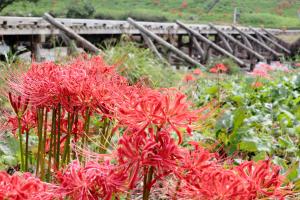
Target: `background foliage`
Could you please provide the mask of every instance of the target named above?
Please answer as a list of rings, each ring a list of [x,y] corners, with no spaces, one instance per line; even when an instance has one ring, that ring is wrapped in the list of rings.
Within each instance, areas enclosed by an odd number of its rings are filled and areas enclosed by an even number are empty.
[[[125,19],[130,16],[138,20],[155,21],[168,21],[178,19],[194,22],[204,22],[231,23],[234,8],[238,7],[241,14],[240,23],[256,26],[263,25],[269,27],[296,27],[300,25],[300,21],[297,15],[297,11],[300,7],[300,2],[296,0],[266,0],[262,1],[258,0],[220,0],[214,5],[214,0],[145,0],[141,1],[119,0],[91,0],[87,3],[94,8],[95,12],[88,12],[84,11],[85,17],[89,18],[114,19]],[[86,1],[80,0],[66,0],[62,1],[54,0],[40,0],[36,3],[30,3],[24,0],[22,1],[16,1],[12,4],[1,11],[1,15],[39,16],[46,12],[50,12],[59,17],[65,17],[68,13],[72,12],[72,17],[81,17],[83,12],[81,5]]]

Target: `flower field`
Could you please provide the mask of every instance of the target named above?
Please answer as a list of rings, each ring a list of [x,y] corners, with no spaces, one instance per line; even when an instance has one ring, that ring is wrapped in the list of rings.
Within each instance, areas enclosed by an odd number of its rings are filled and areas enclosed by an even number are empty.
[[[80,55],[76,58],[57,63],[51,62],[33,63],[24,70],[13,70],[7,75],[1,91],[6,100],[1,105],[1,120],[0,165],[3,170],[0,174],[0,199],[86,200],[132,199],[213,200],[296,199],[300,189],[300,76],[297,69],[283,66],[279,63],[272,65],[260,64],[252,73],[229,75],[230,67],[220,62],[205,72],[199,69],[185,75],[180,83],[173,87],[154,87],[144,78],[134,82],[119,73],[118,64],[109,65],[101,56]]]

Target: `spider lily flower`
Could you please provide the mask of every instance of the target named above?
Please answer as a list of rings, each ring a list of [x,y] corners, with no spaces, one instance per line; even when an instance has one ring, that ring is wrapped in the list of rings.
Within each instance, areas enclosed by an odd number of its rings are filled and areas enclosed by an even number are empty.
[[[37,125],[36,112],[31,110],[29,110],[24,114],[22,115],[21,122],[21,131],[22,133],[29,132],[29,130],[35,128]],[[4,125],[4,126],[6,130],[8,129],[12,131],[13,135],[17,136],[16,135],[16,132],[18,128],[18,117],[16,116],[9,116],[8,115],[7,120]]]
[[[243,183],[246,187],[249,197],[254,198],[276,198],[283,199],[289,192],[287,187],[282,187],[284,179],[280,174],[280,167],[272,164],[270,160],[266,160],[264,161],[260,161],[257,163],[250,161],[245,162],[234,168],[234,169],[242,179]]]
[[[261,88],[263,85],[264,84],[258,81],[255,81],[251,86],[254,88]]]
[[[218,168],[220,169],[207,169],[202,172],[201,175],[193,176],[189,176],[182,180],[179,188],[177,192],[177,199],[190,199],[195,200],[210,199],[215,200],[219,199],[226,200],[237,200],[248,199],[246,191],[244,186],[241,182],[239,177],[232,171]]]
[[[29,101],[29,99],[25,98],[27,99],[22,98],[22,96],[14,97],[12,93],[10,92],[8,93],[9,99],[9,101],[15,113],[18,117],[22,117],[22,116],[25,112],[27,109]]]
[[[138,134],[134,133],[131,135],[126,134],[121,137],[119,141],[119,146],[117,150],[117,155],[120,165],[125,167],[129,172],[130,176],[130,180],[129,182],[130,188],[134,187],[137,181],[141,180],[141,175],[143,175],[142,169],[145,167],[153,167],[155,176],[156,177],[161,177],[166,175],[172,171],[177,165],[178,160],[182,158],[182,153],[180,149],[167,131],[160,131],[155,134],[151,128],[148,132],[144,131]],[[153,184],[156,180],[154,177]]]
[[[193,73],[195,75],[202,75],[204,73],[198,68],[194,70]]]
[[[214,73],[225,73],[229,70],[228,69],[224,64],[220,63],[218,64],[217,64],[209,70],[209,72]]]
[[[127,100],[123,101],[123,103],[119,108],[117,117],[121,123],[131,129],[137,130],[137,132],[142,132],[148,127],[155,126],[161,129],[170,129],[176,132],[178,136],[179,144],[182,142],[182,136],[179,128],[186,128],[189,133],[191,130],[189,125],[193,122],[197,120],[197,112],[191,111],[189,102],[187,102],[185,95],[175,90],[170,89],[158,90],[153,90],[146,88],[141,88],[141,90],[136,91],[136,94],[129,96]]]
[[[28,173],[21,175],[16,174],[12,175],[7,174],[7,173],[2,171],[1,173],[0,171],[0,199],[21,200],[25,200],[38,199],[34,197],[36,196],[36,195],[47,190],[47,184],[42,182],[38,179],[32,176]]]
[[[52,189],[52,194],[53,194],[60,198],[64,198],[67,197],[72,199],[93,200],[99,199],[110,200],[113,194],[115,194],[124,190],[125,181],[127,177],[125,173],[117,168],[107,163],[100,164],[96,162],[88,162],[85,166],[81,166],[78,161],[74,161],[69,164],[67,168],[57,173],[57,178],[59,183],[58,186],[54,186]]]
[[[184,77],[183,81],[186,82],[191,82],[195,80],[195,79],[192,74],[186,74]]]

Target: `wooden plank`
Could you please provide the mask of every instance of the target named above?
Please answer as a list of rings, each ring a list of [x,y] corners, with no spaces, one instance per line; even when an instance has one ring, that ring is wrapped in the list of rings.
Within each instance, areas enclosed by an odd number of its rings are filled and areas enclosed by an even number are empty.
[[[229,52],[219,46],[210,40],[194,30],[190,28],[186,25],[177,20],[176,23],[186,30],[194,35],[200,40],[208,44],[213,48],[222,54],[227,56],[231,58],[237,63],[241,66],[246,67],[246,64],[241,60]]]
[[[138,30],[131,27],[127,21],[117,20],[86,19],[76,19],[56,18],[56,20],[60,22],[64,25],[70,28],[73,27],[78,27],[73,29],[77,34],[124,34],[122,33],[131,34],[139,34]],[[59,34],[59,31],[54,31],[49,28],[49,23],[40,17],[14,17],[0,16],[0,35],[35,35],[44,34],[48,35],[53,34]],[[180,28],[176,23],[147,22],[138,22],[142,25],[148,26],[151,31],[156,34],[186,34],[185,30]],[[216,34],[216,32],[204,24],[189,24],[189,26],[196,31],[199,31],[203,34]],[[233,30],[227,26],[219,26],[220,29],[229,34],[237,34],[236,30]],[[300,33],[300,30],[287,30],[283,33],[288,34]],[[283,31],[279,29],[267,29],[268,31],[282,33]],[[248,28],[242,27],[248,34],[253,33]],[[18,25],[22,25],[22,31],[17,27]]]
[[[91,43],[76,33],[71,29],[65,26],[60,22],[47,13],[45,13],[43,17],[43,18],[55,27],[59,29],[64,32],[65,32],[66,35],[75,40],[85,49],[94,53],[98,54],[98,53],[102,51],[99,49]]]
[[[262,34],[258,31],[251,27],[250,28],[249,26],[250,30],[254,31],[257,35],[259,35],[266,40],[273,44],[278,48],[284,51],[285,53],[290,54],[291,54],[290,50],[287,49],[275,41],[268,37],[263,34]]]
[[[252,36],[242,31],[238,28],[236,26],[232,25],[232,27],[242,35],[243,35],[249,39],[254,42],[258,45],[262,47],[266,50],[273,54],[274,56],[279,57],[283,55],[279,53],[274,50],[266,45],[262,43],[258,40]]]
[[[164,59],[161,54],[160,54],[152,41],[148,36],[143,33],[142,32],[142,36],[146,44],[149,48],[159,59],[164,61]]]
[[[263,56],[247,46],[243,44],[239,41],[230,35],[218,29],[217,27],[210,23],[211,28],[215,30],[220,34],[227,38],[232,42],[238,46],[244,49],[248,52],[255,56],[256,57],[260,60],[263,61],[265,60],[264,56]],[[247,40],[250,46],[251,46],[250,42]],[[244,37],[246,38],[245,35]]]
[[[162,45],[171,51],[175,54],[183,59],[189,63],[193,65],[200,66],[204,67],[204,66],[192,58],[175,47],[164,40],[160,37],[148,30],[144,27],[138,23],[133,20],[132,18],[128,18],[127,21],[133,26],[149,37],[155,40]]]

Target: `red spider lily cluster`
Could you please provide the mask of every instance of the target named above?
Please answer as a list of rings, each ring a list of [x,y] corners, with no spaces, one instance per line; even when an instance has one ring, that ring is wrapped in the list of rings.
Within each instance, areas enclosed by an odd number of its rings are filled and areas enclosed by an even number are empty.
[[[140,195],[146,200],[151,197],[151,192],[160,189],[165,190],[167,199],[230,199],[283,198],[290,193],[288,188],[283,186],[283,178],[279,173],[279,168],[268,161],[263,161],[258,163],[248,162],[236,166],[232,164],[225,167],[224,162],[216,153],[212,153],[199,146],[197,142],[185,143],[188,136],[192,134],[193,123],[199,120],[205,120],[201,114],[202,109],[193,110],[185,95],[175,89],[152,89],[138,84],[130,86],[125,78],[116,73],[114,66],[108,66],[100,56],[90,57],[85,55],[61,65],[49,62],[32,65],[29,70],[19,77],[14,77],[10,83],[11,91],[9,98],[16,116],[7,117],[7,125],[11,125],[13,131],[19,130],[20,149],[23,149],[23,133],[26,133],[25,154],[21,154],[21,169],[26,172],[30,167],[40,179],[34,178],[26,174],[22,176],[2,174],[0,184],[1,192],[10,188],[10,192],[2,195],[17,195],[25,189],[24,197],[5,196],[1,198],[24,199],[82,199],[86,200],[103,199],[118,199],[122,196],[131,199]],[[39,139],[36,163],[29,163],[27,155],[29,152],[27,139],[35,134]],[[98,152],[89,152],[90,138],[95,136],[98,140],[102,150]],[[109,146],[114,133],[120,135],[116,147]],[[103,125],[100,132],[95,131],[92,121],[96,120]],[[218,65],[217,73],[227,71]],[[86,155],[80,155],[76,149],[82,149]],[[106,152],[106,148],[110,148],[110,153]],[[200,74],[198,70],[195,74]]]
[[[209,72],[214,73],[224,73],[228,72],[228,67],[227,67],[223,64],[221,63],[219,63],[217,64],[209,70]]]
[[[15,174],[11,176],[9,175],[5,172],[0,172],[0,199],[19,200],[39,199],[35,197],[37,194],[45,192],[48,188],[48,184],[41,182],[39,179],[32,176],[28,173],[24,173],[23,175],[19,175]]]

